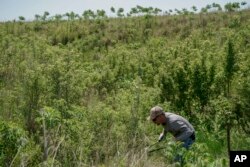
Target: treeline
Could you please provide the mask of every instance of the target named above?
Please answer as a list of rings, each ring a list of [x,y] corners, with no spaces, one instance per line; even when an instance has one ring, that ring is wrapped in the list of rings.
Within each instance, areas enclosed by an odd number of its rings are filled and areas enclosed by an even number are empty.
[[[145,7],[138,5],[135,7],[131,8],[129,12],[125,14],[124,8],[120,8],[116,9],[113,7],[110,8],[111,13],[116,16],[119,17],[131,17],[135,16],[152,15],[156,16],[159,15],[186,15],[199,13],[218,12],[223,12],[223,8],[220,4],[216,3],[212,3],[207,5],[204,7],[202,7],[199,12],[197,6],[192,6],[189,11],[187,8],[177,9],[171,9],[164,11],[162,9],[150,7]],[[85,11],[81,14],[74,13],[73,11],[65,13],[66,14],[57,14],[54,16],[50,16],[49,18],[50,13],[46,10],[42,15],[36,14],[35,15],[35,21],[40,21],[57,20],[55,21],[64,20],[74,20],[78,19],[82,20],[82,19],[86,20],[93,19],[100,19],[107,18],[108,16],[106,11],[102,9],[100,11],[99,9],[95,11],[89,9]],[[229,12],[239,11],[242,8],[247,5],[247,2],[243,1],[244,2],[230,2],[225,4],[224,7],[224,11]],[[19,16],[19,21],[25,21],[25,17],[23,16]]]
[[[168,147],[148,157],[144,148],[156,141],[162,129],[151,124],[146,119],[152,106],[160,105],[167,111],[175,112],[188,118],[197,131],[197,141],[189,152],[185,154],[186,166],[196,165],[201,166],[228,166],[228,150],[249,150],[250,86],[249,69],[250,59],[250,10],[226,12],[203,13],[188,15],[165,15],[161,16],[145,15],[138,17],[94,19],[69,19],[61,21],[6,22],[0,24],[0,162],[4,166],[165,166],[170,163],[175,152],[175,146],[168,143],[169,139],[163,144]]]

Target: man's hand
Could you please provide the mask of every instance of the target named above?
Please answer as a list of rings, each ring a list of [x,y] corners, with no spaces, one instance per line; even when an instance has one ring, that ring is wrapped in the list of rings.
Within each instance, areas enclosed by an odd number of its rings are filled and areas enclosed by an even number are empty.
[[[165,137],[164,133],[161,133],[158,139],[158,142],[161,142],[164,138]]]

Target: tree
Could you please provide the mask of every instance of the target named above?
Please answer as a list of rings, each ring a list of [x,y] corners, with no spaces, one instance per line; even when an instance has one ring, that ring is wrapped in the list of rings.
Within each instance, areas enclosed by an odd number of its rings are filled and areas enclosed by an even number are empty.
[[[236,2],[232,2],[234,3],[229,3],[225,4],[225,6],[224,7],[226,11],[231,12],[238,10],[240,7],[240,3]]]
[[[117,12],[117,16],[119,17],[123,17],[124,16],[123,11],[124,13],[124,9],[123,8],[119,8]]]
[[[187,15],[189,14],[189,11],[185,8],[182,9],[182,14]]]
[[[88,20],[91,19],[95,19],[96,17],[95,13],[91,10],[90,9],[85,11],[84,11],[82,15],[84,18],[84,19]]]
[[[60,14],[56,14],[54,17],[54,18],[56,21],[60,21],[62,19],[62,15]]]
[[[179,10],[175,8],[175,10],[174,8],[175,12],[179,15],[183,13]]]
[[[207,8],[201,8],[201,13],[207,13],[208,12]]]
[[[157,15],[161,12],[162,12],[162,10],[158,8],[155,8],[153,11],[154,14]]]
[[[236,10],[238,10],[240,7],[240,3],[238,2],[234,2],[233,4],[232,2],[232,7]]]
[[[25,17],[21,16],[19,16],[19,20],[21,21],[25,21]]]
[[[217,8],[218,11],[221,11],[222,9],[220,5],[216,3],[213,3],[212,6],[213,8]]]
[[[69,19],[70,21],[70,12],[69,14],[68,12],[63,15],[66,16],[68,21]]]
[[[227,51],[225,64],[224,68],[224,72],[226,80],[227,89],[226,96],[229,101],[231,98],[231,84],[235,70],[236,62],[235,58],[235,54],[232,42],[230,38],[227,44]],[[232,114],[231,113],[228,117],[229,121],[227,121],[226,128],[227,132],[228,154],[230,154],[231,148],[231,140],[230,135],[231,137],[231,131],[232,123],[231,118],[230,120]]]
[[[161,93],[160,95],[162,104],[165,101],[169,101],[174,102],[175,92],[174,83],[173,78],[167,75],[163,75],[162,77],[161,75],[161,80],[160,85],[161,89]]]
[[[212,7],[212,6],[208,4],[207,6],[206,4],[206,8],[208,12]]]
[[[194,97],[197,97],[201,106],[201,111],[204,111],[204,107],[208,104],[209,98],[211,95],[211,86],[212,86],[215,75],[215,66],[213,65],[208,69],[205,63],[205,61],[203,57],[201,64],[199,64],[195,65],[193,72],[192,81],[192,85]]]
[[[244,1],[245,2],[241,2],[241,6],[244,6],[248,3]]]
[[[75,14],[72,10],[69,15],[70,20],[75,20],[77,16],[77,14]]]
[[[88,11],[84,11],[82,15],[86,21],[87,20],[89,19],[89,12]]]
[[[235,52],[233,46],[233,44],[231,40],[229,40],[227,44],[227,51],[225,65],[224,70],[227,86],[227,93],[226,91],[227,97],[230,97],[231,83],[235,70],[236,64],[235,56]]]
[[[218,4],[217,5],[218,11],[222,11],[222,7]]]
[[[138,13],[142,13],[143,9],[143,7],[139,5],[136,6]]]
[[[92,19],[95,19],[96,17],[96,13],[95,15],[94,11],[90,10],[88,10],[89,17]]]
[[[138,9],[134,7],[133,8],[132,7],[129,13],[129,14],[134,15],[138,14]]]
[[[198,10],[196,6],[192,6],[191,9],[195,12]]]
[[[226,3],[224,7],[226,11],[232,12],[233,11],[232,4],[231,3],[227,3],[227,5]]]
[[[43,22],[44,21],[48,18],[46,17],[50,15],[49,13],[50,12],[45,11],[42,17]]]
[[[37,14],[35,16],[35,20],[38,21],[41,19],[41,16]]]
[[[167,10],[166,12],[165,10],[164,15],[170,15],[170,14]]]
[[[110,9],[112,13],[115,13],[116,11],[114,7],[110,7],[112,8]]]
[[[98,18],[102,18],[106,17],[106,12],[103,10],[97,10],[97,16]]]
[[[176,105],[178,109],[185,110],[187,111],[189,109],[187,105],[188,99],[188,95],[189,83],[190,85],[189,80],[187,72],[184,68],[179,68],[176,73],[174,78],[178,92],[177,93],[177,100]]]
[[[69,14],[68,12],[65,14],[63,15],[66,16],[68,20],[76,20],[74,19],[79,18],[79,15],[74,13],[72,10]]]

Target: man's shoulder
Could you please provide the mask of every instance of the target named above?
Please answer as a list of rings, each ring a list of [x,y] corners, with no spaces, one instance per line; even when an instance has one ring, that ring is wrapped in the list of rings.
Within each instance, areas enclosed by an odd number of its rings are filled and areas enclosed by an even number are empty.
[[[170,112],[166,112],[165,114],[168,121],[172,123],[178,121],[184,121],[184,118],[181,116],[177,114]]]
[[[165,116],[168,117],[169,117],[172,116],[170,117],[175,116],[179,116],[177,114],[170,112],[165,112]]]

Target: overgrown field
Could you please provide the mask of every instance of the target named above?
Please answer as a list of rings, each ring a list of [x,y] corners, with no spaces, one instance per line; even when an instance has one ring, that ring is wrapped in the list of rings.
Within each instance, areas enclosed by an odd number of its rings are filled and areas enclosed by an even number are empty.
[[[156,142],[163,127],[153,125],[147,119],[151,107],[159,105],[167,111],[175,112],[189,119],[197,132],[197,140],[190,150],[185,153],[186,166],[229,166],[228,149],[235,150],[250,150],[250,23],[250,10],[243,10],[236,12],[222,12],[155,16],[151,15],[111,18],[103,17],[92,19],[38,20],[30,22],[8,22],[0,23],[0,160],[1,166],[68,166],[131,167],[156,167],[171,166],[177,145],[172,142],[172,137],[168,135],[165,142],[159,144],[154,148],[165,147],[167,148],[147,154],[150,145]]]

